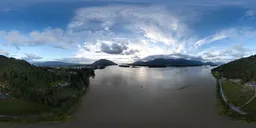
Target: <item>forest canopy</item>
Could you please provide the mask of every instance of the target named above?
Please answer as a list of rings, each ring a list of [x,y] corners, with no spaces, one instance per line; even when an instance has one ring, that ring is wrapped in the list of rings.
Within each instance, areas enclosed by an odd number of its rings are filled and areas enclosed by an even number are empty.
[[[4,56],[0,56],[0,69],[1,67],[0,76],[0,85],[12,87],[16,87],[21,89],[24,88],[32,87],[41,88],[45,88],[50,87],[52,82],[65,80],[68,79],[68,75],[57,74],[53,72],[49,72],[48,70],[43,68],[37,67],[23,60],[18,60],[14,58],[8,58]]]
[[[251,56],[246,58],[242,58],[228,63],[220,66],[216,68],[212,69],[212,72],[218,72],[223,73],[223,77],[231,79],[241,79],[245,82],[252,81],[256,81],[256,55]]]
[[[24,60],[20,60],[13,58],[9,58],[0,55],[0,85],[9,91],[11,97],[19,98],[23,98],[40,103],[46,104],[52,106],[61,106],[63,102],[72,101],[74,95],[77,95],[83,92],[89,85],[89,77],[94,75],[93,69],[83,69],[79,70],[75,69],[59,69],[43,67],[39,67],[32,65]]]

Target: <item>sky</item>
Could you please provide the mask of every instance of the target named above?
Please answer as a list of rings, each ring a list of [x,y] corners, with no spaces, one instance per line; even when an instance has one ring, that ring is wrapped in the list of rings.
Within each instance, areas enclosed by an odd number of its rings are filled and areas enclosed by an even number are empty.
[[[73,63],[90,63],[99,59],[108,59],[120,63],[128,63],[143,59],[150,59],[159,57],[166,58],[178,58],[195,59],[203,61],[222,62],[228,62],[243,57],[254,55],[256,50],[256,0],[250,0],[166,0],[83,0],[0,0],[0,54],[7,56],[26,60],[30,62],[41,61],[61,61]]]

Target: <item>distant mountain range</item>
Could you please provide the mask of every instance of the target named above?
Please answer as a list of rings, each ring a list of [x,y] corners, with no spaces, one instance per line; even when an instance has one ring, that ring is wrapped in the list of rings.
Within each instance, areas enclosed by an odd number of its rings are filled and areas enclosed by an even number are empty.
[[[36,62],[32,63],[33,65],[38,66],[47,67],[62,66],[67,66],[78,65],[73,63],[69,63],[58,61],[46,61],[44,62]]]
[[[99,59],[101,60],[98,60],[91,64],[83,64],[69,63],[58,61],[49,61],[41,62],[37,62],[31,63],[36,66],[47,67],[65,66],[85,66],[95,68],[103,68],[107,66],[116,65],[117,65],[117,64],[109,60],[103,59]]]
[[[156,67],[160,67],[177,66],[182,66],[180,67],[187,66],[201,66],[205,65],[216,66],[217,64],[210,62],[204,62],[195,60],[181,59],[183,58],[175,59],[170,59],[156,58],[156,59],[145,61],[137,61],[131,64],[131,65],[138,66],[143,66]]]
[[[204,62],[196,60],[186,59],[181,58],[177,59],[171,58],[155,58],[155,59],[144,61],[137,61],[127,65],[136,66],[141,66],[156,67],[160,67],[177,66],[181,66],[179,67],[188,66],[202,66],[204,65],[217,66],[218,64],[211,62]],[[34,65],[39,66],[46,67],[65,66],[85,66],[95,68],[105,68],[103,67],[114,65],[118,65],[112,61],[105,59],[100,59],[91,64],[81,64],[69,63],[57,61],[50,61],[33,63]]]

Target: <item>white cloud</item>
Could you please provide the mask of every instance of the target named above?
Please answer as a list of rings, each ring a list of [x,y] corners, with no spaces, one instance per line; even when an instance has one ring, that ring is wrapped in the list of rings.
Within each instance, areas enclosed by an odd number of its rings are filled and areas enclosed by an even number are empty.
[[[196,47],[200,47],[200,46],[205,44],[212,43],[212,42],[224,39],[228,37],[229,36],[224,33],[217,33],[217,34],[210,36],[207,37],[202,39],[198,40],[195,44]]]
[[[15,30],[11,31],[0,31],[0,40],[1,38],[4,42],[4,45],[8,45],[15,46],[18,50],[20,47],[21,46],[36,46],[43,45],[47,44],[57,48],[70,48],[71,45],[74,44],[75,40],[71,39],[62,29],[54,29],[48,28],[41,31],[33,31],[28,34],[25,34]]]
[[[169,35],[164,33],[160,30],[161,29],[155,26],[141,25],[138,28],[143,31],[144,37],[148,38],[151,42],[156,43],[163,43],[167,45],[173,45],[177,44],[178,40],[173,37],[173,35],[169,34]],[[175,30],[177,29],[175,28],[174,28]]]
[[[245,16],[254,16],[256,13],[254,10],[247,10]]]
[[[43,57],[38,56],[32,53],[28,54],[23,54],[26,56],[20,58],[28,61],[30,61],[39,60],[43,58]]]
[[[236,28],[231,28],[222,30],[213,35],[207,37],[199,40],[194,44],[195,47],[199,47],[206,44],[212,43],[216,41],[219,41],[224,39],[228,39],[232,40],[241,41],[248,39],[254,39],[256,35],[256,30],[252,28],[244,27],[234,27]]]
[[[228,62],[242,57],[246,57],[255,54],[256,52],[254,52],[256,49],[248,48],[245,47],[241,44],[237,44],[237,43],[227,48],[211,48],[203,51],[197,54],[203,58],[201,59],[217,62]]]
[[[9,54],[10,53],[6,50],[2,49],[0,49],[0,55],[4,55],[8,56]]]
[[[251,20],[255,19],[256,11],[256,10],[250,9],[246,11],[244,15],[245,16],[242,16],[240,20],[251,19]]]
[[[106,57],[106,54],[100,53],[101,49],[102,42],[111,42],[121,46],[123,44],[128,47],[129,52],[123,52],[125,53],[134,53],[134,57],[135,56],[142,58],[148,55],[170,53],[186,53],[192,50],[190,47],[193,46],[194,38],[192,34],[193,32],[188,26],[188,25],[183,22],[184,20],[175,15],[165,8],[161,6],[108,6],[106,7],[96,7],[82,8],[77,10],[75,16],[71,22],[68,26],[68,32],[77,38],[81,39],[82,37],[87,40],[85,40],[83,45],[80,45],[79,51],[77,52],[76,56],[99,56]],[[120,58],[120,55],[108,55],[108,58]],[[126,54],[126,55],[120,52],[124,58],[128,58]]]
[[[60,61],[70,63],[77,63],[86,64],[90,64],[94,62],[96,60],[86,58],[84,57],[65,57],[67,58],[55,59],[56,61]]]

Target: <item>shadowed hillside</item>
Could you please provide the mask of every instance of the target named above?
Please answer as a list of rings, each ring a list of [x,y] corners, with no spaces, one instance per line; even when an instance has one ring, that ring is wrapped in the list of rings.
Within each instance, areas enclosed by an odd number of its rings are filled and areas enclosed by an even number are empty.
[[[241,79],[245,82],[253,80],[254,81],[256,81],[256,55],[245,58],[242,58],[228,63],[220,66],[216,68],[212,69],[212,72],[222,72],[224,77],[231,79]]]

